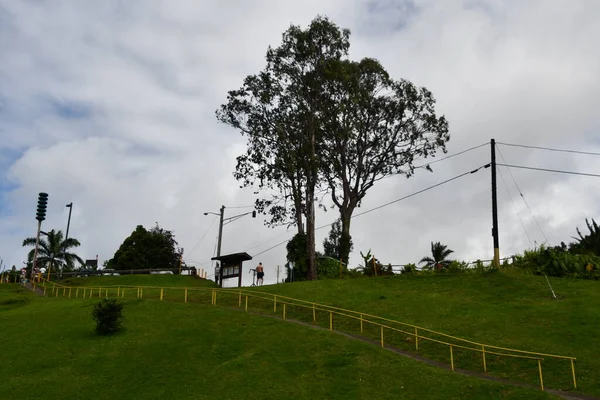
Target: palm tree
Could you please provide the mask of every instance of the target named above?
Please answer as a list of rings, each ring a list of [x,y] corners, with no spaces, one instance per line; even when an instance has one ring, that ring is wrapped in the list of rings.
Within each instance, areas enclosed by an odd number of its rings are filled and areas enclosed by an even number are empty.
[[[446,258],[454,251],[443,245],[439,242],[431,242],[431,251],[432,257],[425,257],[421,259],[419,263],[425,263],[424,268],[429,269],[435,268],[439,270],[451,263],[453,261]]]
[[[72,238],[65,240],[62,231],[52,230],[46,234],[46,238],[41,237],[39,243],[37,258],[37,265],[43,267],[49,267],[53,270],[59,270],[62,272],[65,267],[69,270],[75,269],[75,261],[81,265],[85,262],[77,255],[68,251],[69,249],[80,246],[80,242],[76,239]],[[23,240],[23,246],[35,246],[36,238],[29,238]],[[28,255],[28,264],[32,263],[35,249],[32,249]]]
[[[600,255],[600,227],[592,217],[591,224],[586,217],[586,224],[590,233],[587,235],[583,236],[579,229],[580,228],[576,228],[579,237],[573,237],[577,242],[573,243],[571,247],[574,250],[586,253],[590,253]]]

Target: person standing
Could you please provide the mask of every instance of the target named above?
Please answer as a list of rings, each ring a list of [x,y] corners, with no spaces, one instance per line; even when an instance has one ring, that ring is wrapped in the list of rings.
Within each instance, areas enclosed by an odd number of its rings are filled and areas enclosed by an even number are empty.
[[[262,263],[259,262],[258,266],[256,267],[257,279],[257,285],[262,286],[263,282],[264,275],[264,271]]]

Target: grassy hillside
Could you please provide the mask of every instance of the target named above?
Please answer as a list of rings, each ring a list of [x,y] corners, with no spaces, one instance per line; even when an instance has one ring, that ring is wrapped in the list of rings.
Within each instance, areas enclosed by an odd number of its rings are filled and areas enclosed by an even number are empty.
[[[3,399],[105,399],[214,399],[312,399],[316,398],[349,399],[397,398],[410,399],[546,399],[553,398],[540,391],[510,387],[466,377],[419,363],[370,345],[330,333],[224,308],[205,305],[125,298],[125,331],[113,337],[99,337],[94,334],[90,311],[96,299],[37,298],[14,285],[0,285],[0,325],[2,329],[2,374],[0,388]]]
[[[597,339],[600,329],[600,282],[554,278],[550,280],[560,300],[553,300],[544,277],[538,277],[498,273],[486,275],[396,276],[392,277],[348,280],[328,280],[275,285],[253,289],[308,300],[396,319],[478,342],[532,351],[577,357],[576,366],[579,391],[600,396],[600,360]],[[523,380],[533,384],[537,382],[535,361],[522,366],[517,361],[497,357],[488,364],[489,373]],[[544,359],[544,380],[548,386],[572,391],[572,385],[569,361]],[[425,342],[418,353],[449,363],[448,347]],[[482,370],[482,363],[479,354],[455,354],[457,365],[474,370]],[[337,318],[337,327],[357,332],[358,328],[356,321],[347,321]],[[311,320],[310,310],[294,310],[290,317]],[[326,316],[320,318],[322,326],[327,325]],[[370,335],[376,340],[379,332],[374,330]],[[415,348],[411,343],[403,348]],[[396,344],[403,347],[400,339]],[[273,307],[266,304],[265,310]]]

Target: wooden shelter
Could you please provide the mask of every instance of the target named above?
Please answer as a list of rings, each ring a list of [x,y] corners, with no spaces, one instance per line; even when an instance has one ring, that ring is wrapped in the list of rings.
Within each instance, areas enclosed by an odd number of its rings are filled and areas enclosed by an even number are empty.
[[[223,287],[223,279],[233,278],[238,277],[238,287],[241,287],[242,275],[242,265],[244,261],[252,260],[252,257],[248,254],[244,252],[241,253],[237,253],[219,256],[211,258],[211,260],[219,261],[220,265],[218,274],[219,278],[219,287]]]

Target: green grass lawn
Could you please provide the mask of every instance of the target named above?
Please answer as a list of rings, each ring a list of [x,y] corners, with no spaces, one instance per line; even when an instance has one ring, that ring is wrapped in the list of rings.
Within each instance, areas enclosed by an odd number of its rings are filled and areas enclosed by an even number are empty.
[[[14,285],[0,285],[0,323],[2,339],[0,393],[2,399],[197,399],[393,399],[543,399],[554,398],[538,390],[516,388],[467,377],[410,360],[377,347],[328,332],[207,304],[184,304],[172,301],[141,300],[125,295],[125,331],[111,337],[96,337],[90,313],[96,298],[36,297]]]
[[[577,357],[575,364],[579,392],[600,396],[600,346],[597,339],[600,332],[600,282],[581,280],[552,278],[551,282],[559,300],[553,300],[544,277],[499,273],[487,275],[401,276],[348,280],[327,280],[275,285],[252,289],[322,303],[390,318],[482,343],[531,351]],[[526,361],[488,357],[488,373],[537,384],[536,361]],[[543,364],[545,385],[556,389],[573,390],[569,361],[544,358]],[[480,354],[455,351],[455,361],[459,367],[482,372],[482,363]],[[423,341],[419,353],[430,358],[449,362],[448,347]],[[357,321],[336,317],[336,328],[357,333],[359,327]],[[406,350],[413,350],[415,346],[404,337],[389,337],[388,342]],[[312,321],[311,310],[294,309],[288,312],[289,317]],[[328,315],[319,315],[320,326],[328,326]],[[377,328],[365,333],[376,340],[380,337]],[[272,310],[272,304],[263,304],[264,311]]]

